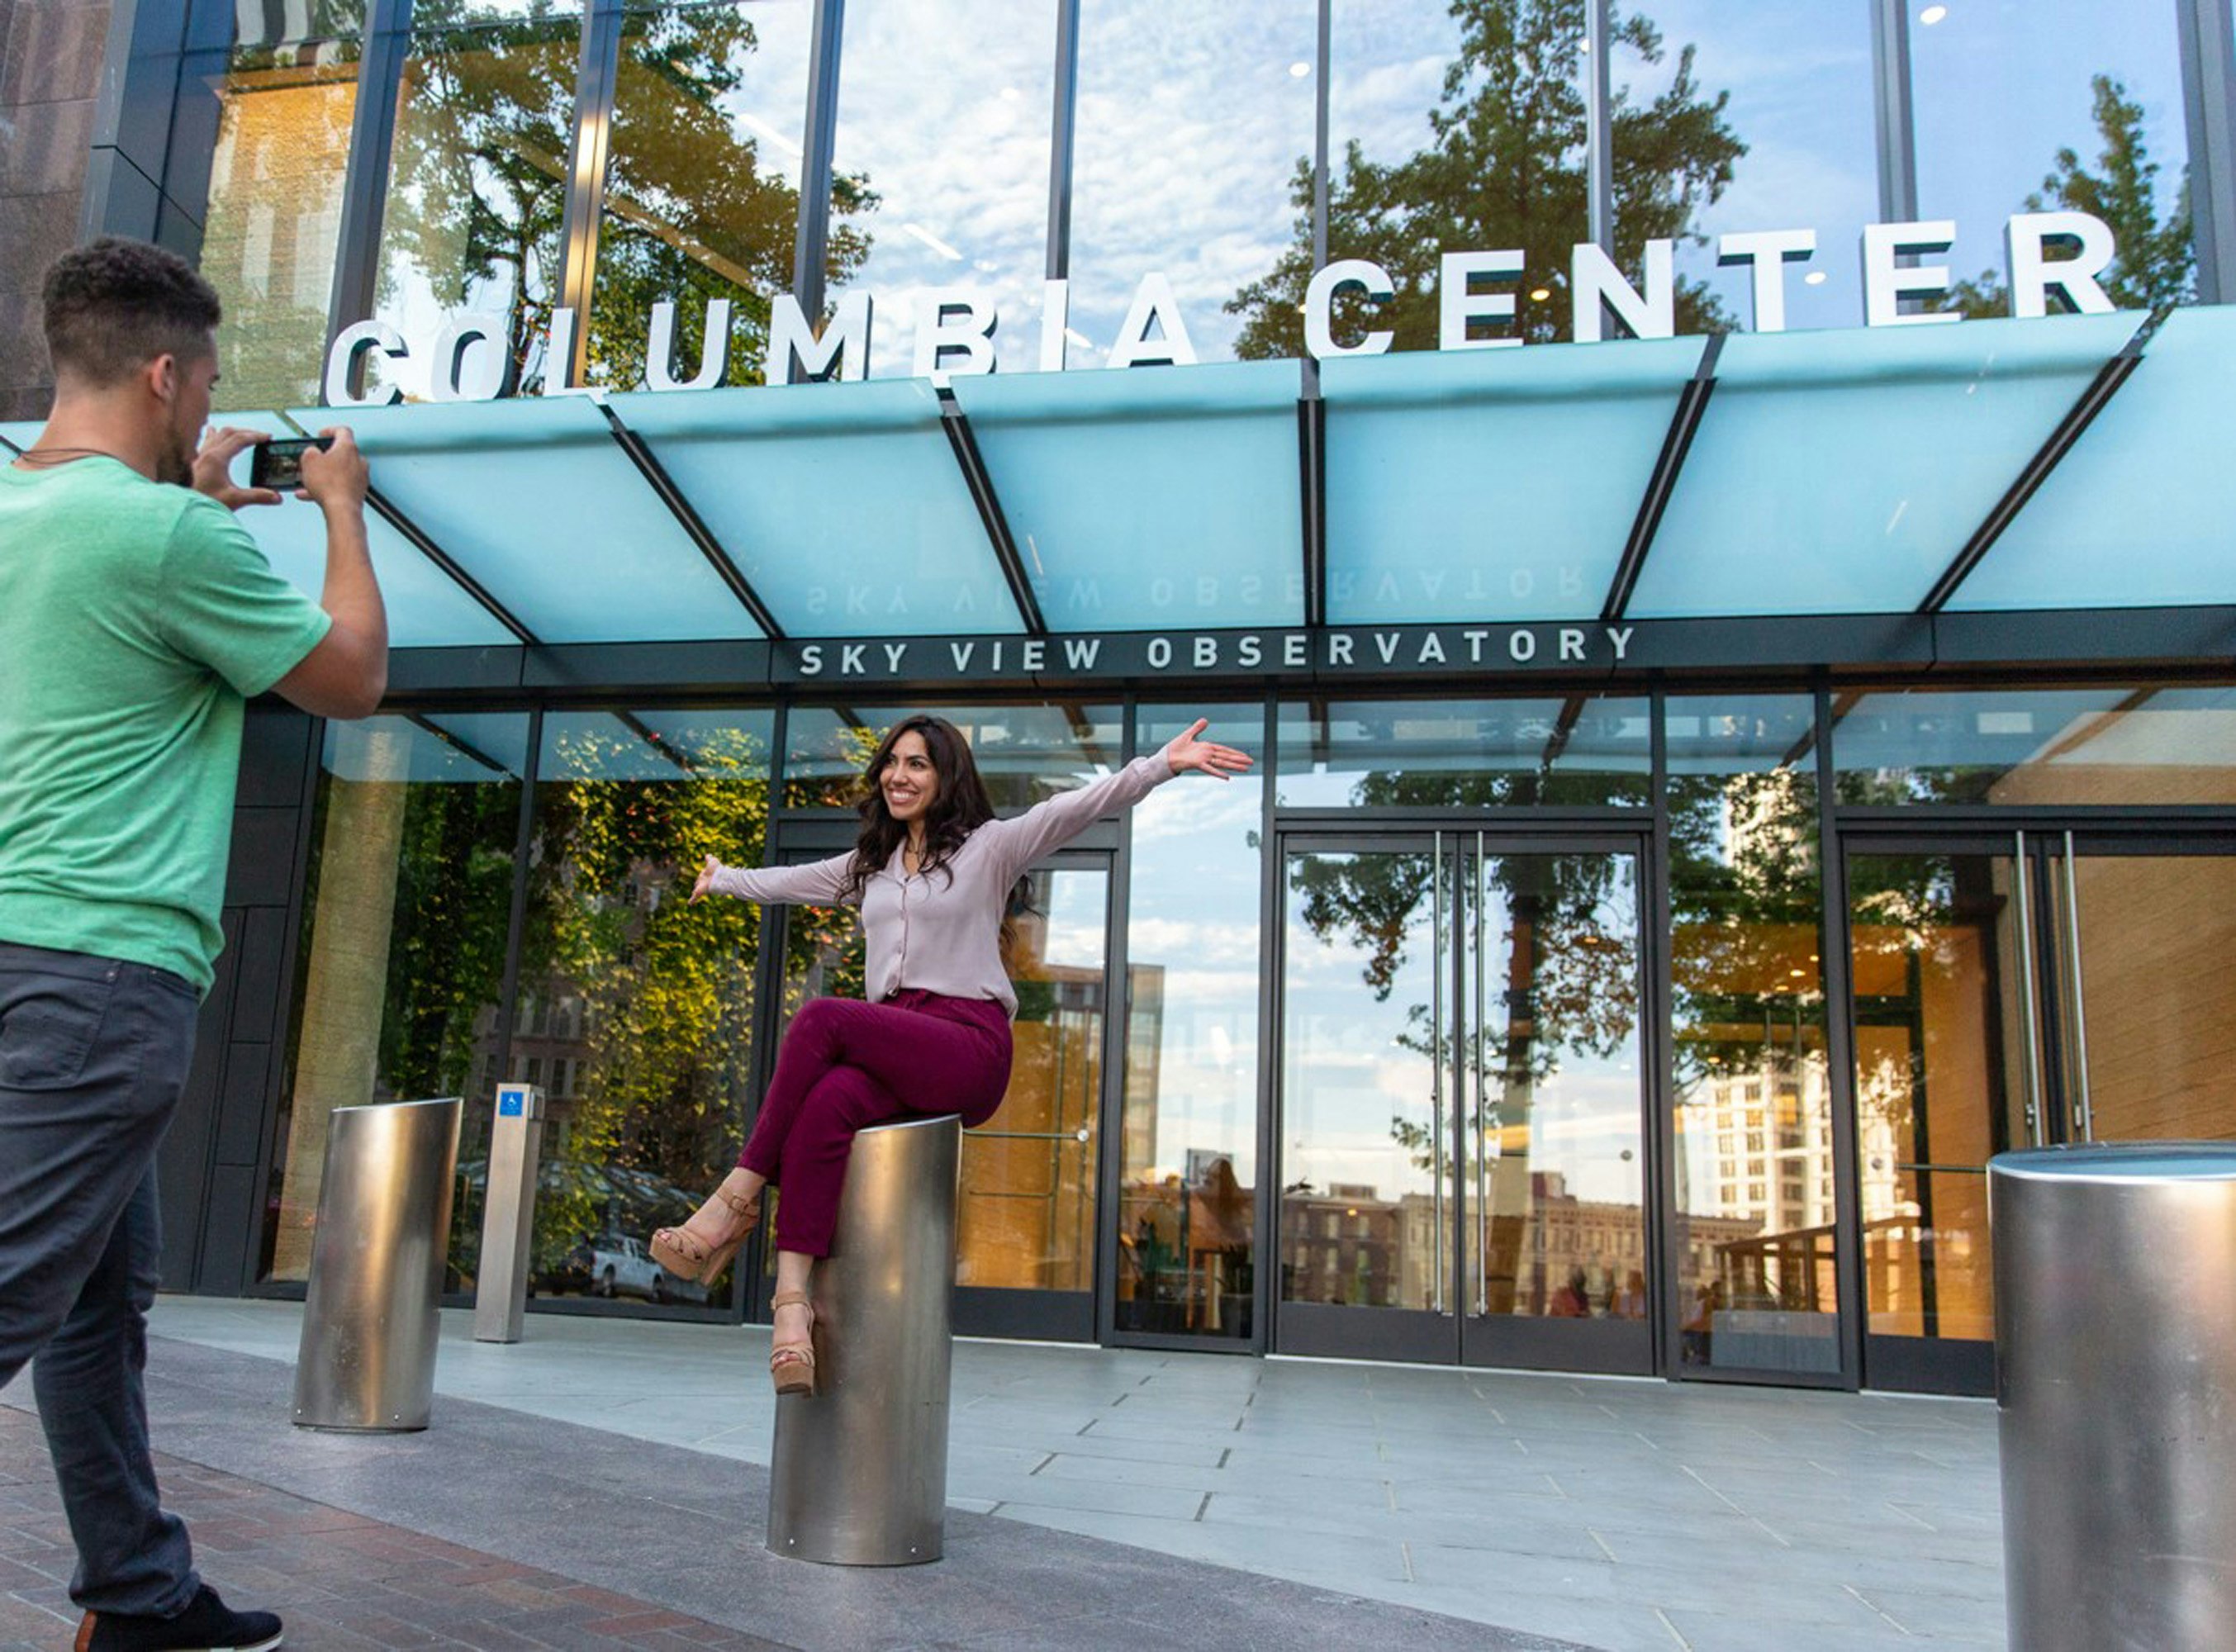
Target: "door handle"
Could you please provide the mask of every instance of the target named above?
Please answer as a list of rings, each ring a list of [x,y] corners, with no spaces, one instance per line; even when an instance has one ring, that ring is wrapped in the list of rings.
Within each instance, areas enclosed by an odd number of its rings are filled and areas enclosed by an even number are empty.
[[[2031,911],[2031,888],[2024,832],[2015,833],[2014,879],[2021,971],[2020,1010],[2021,1036],[2024,1048],[2025,1097],[2023,1111],[2030,1146],[2042,1146],[2040,1105],[2042,1078],[2036,1023],[2036,985]]]
[[[2084,994],[2073,833],[2064,833],[2065,932],[2062,939],[2068,957],[2074,1037],[2074,1089],[2078,1131],[2082,1141],[2094,1142],[2093,1120],[2090,1099]]]
[[[1476,1236],[1475,1312],[1476,1317],[1487,1317],[1490,1225],[1486,1145],[1489,1136],[1485,1125],[1488,1099],[1483,1043],[1486,1028],[1488,957],[1484,928],[1486,847],[1484,835],[1478,832],[1476,842],[1473,964],[1474,1019],[1469,1033],[1473,1078],[1474,1111],[1472,1135],[1468,1138],[1475,1156],[1475,1209]]]

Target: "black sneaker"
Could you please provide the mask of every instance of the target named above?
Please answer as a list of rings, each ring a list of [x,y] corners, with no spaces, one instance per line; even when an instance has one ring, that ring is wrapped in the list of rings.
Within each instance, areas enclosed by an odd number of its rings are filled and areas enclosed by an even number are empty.
[[[87,1613],[75,1642],[75,1652],[268,1652],[282,1644],[282,1624],[278,1616],[266,1612],[236,1612],[227,1609],[215,1591],[205,1583],[185,1609],[170,1617]]]

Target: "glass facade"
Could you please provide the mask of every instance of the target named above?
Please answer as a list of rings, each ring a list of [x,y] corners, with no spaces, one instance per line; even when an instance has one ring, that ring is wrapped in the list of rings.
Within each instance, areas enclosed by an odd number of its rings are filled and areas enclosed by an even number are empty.
[[[472,1291],[492,1086],[534,1082],[550,1101],[532,1275],[539,1302],[627,1295],[707,1318],[762,1313],[766,1249],[702,1289],[643,1267],[642,1235],[689,1211],[735,1152],[790,1017],[812,996],[861,991],[860,935],[847,914],[678,900],[696,859],[802,861],[846,847],[862,767],[884,728],[928,707],[964,728],[999,811],[1014,813],[1160,745],[1200,713],[1260,762],[1234,784],[1178,783],[1034,871],[1015,920],[1017,1059],[1005,1106],[964,1148],[958,1277],[983,1325],[1162,1347],[1307,1352],[1754,1381],[1975,1386],[1993,1314],[1985,1162],[2032,1142],[2236,1135],[2212,1076],[2236,826],[2236,692],[2226,681],[2228,309],[2200,263],[2196,181],[2174,7],[1907,6],[1908,83],[1874,54],[1875,4],[1674,0],[1619,13],[1600,54],[1587,0],[996,1],[942,10],[888,0],[419,0],[396,40],[342,3],[262,7],[212,69],[201,260],[229,306],[223,400],[269,426],[316,402],[339,293],[364,293],[410,348],[365,358],[372,390],[447,401],[439,340],[471,318],[498,401],[352,411],[385,495],[374,547],[414,671],[382,717],[326,730],[307,787],[286,1048],[276,1062],[260,1280],[301,1283],[331,1109],[369,1099],[466,1096],[450,1285]],[[2045,319],[2018,318],[2005,220],[2058,211],[2101,218],[2116,243],[2101,288],[2048,284]],[[1864,225],[1949,218],[1951,245],[1888,262],[1907,292],[1875,319]],[[862,385],[775,387],[796,297]],[[315,583],[318,535],[284,508],[249,523],[291,578]],[[592,399],[560,398],[553,328],[574,307]],[[2127,648],[2172,609],[2197,616],[2183,648]],[[1812,640],[1858,617],[1889,622],[1854,655]],[[1318,341],[1314,275],[1346,260]],[[2094,262],[2067,222],[2046,255]]]

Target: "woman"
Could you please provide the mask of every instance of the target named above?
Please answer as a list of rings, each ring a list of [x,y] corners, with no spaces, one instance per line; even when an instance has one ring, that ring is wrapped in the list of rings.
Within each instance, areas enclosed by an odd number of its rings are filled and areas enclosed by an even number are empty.
[[[996,819],[963,736],[945,720],[919,714],[891,729],[867,767],[858,843],[851,853],[802,866],[742,871],[708,856],[689,899],[716,892],[760,902],[858,906],[865,933],[868,1001],[812,999],[795,1015],[739,1166],[682,1227],[656,1231],[650,1249],[663,1267],[685,1279],[712,1280],[756,1225],[763,1188],[782,1186],[771,1370],[778,1393],[814,1392],[813,1309],[807,1291],[814,1259],[828,1254],[852,1135],[866,1125],[909,1115],[958,1114],[969,1128],[990,1119],[1008,1086],[1016,998],[1000,958],[1003,922],[1012,886],[1029,866],[1106,814],[1136,803],[1160,782],[1192,769],[1223,780],[1252,766],[1246,754],[1200,740],[1202,719],[1164,747],[1084,787],[1054,797],[1014,819]]]

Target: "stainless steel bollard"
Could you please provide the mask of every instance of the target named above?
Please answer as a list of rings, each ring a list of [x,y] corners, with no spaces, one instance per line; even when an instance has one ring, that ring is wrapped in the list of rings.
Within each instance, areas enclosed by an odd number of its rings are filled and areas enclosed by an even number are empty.
[[[2236,1616],[2236,1144],[2139,1143],[2014,1151],[1989,1161],[2008,1624],[2011,1647],[2028,1652],[2204,1652],[2226,1647]]]
[[[463,1102],[448,1099],[338,1108],[332,1114],[298,1359],[293,1421],[299,1426],[339,1431],[399,1432],[424,1429],[429,1418]]]
[[[852,1146],[832,1254],[816,1264],[812,1291],[818,1316],[818,1392],[779,1399],[776,1411],[766,1547],[780,1556],[832,1564],[903,1566],[939,1559],[944,1544],[960,1122],[944,1116],[871,1127],[858,1133]]]

